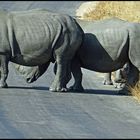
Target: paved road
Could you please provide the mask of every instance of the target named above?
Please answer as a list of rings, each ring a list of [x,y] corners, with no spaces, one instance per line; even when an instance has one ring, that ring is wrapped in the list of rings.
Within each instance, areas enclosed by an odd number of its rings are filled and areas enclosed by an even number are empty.
[[[83,84],[86,90],[86,93],[52,93],[48,91],[48,87],[49,87],[55,75],[52,72],[52,64],[46,73],[39,79],[35,83],[29,84],[25,83],[24,79],[16,72],[10,63],[10,71],[8,79],[8,83],[10,87],[7,89],[0,89],[0,138],[140,138],[140,105],[130,96],[119,94],[117,90],[116,90],[111,87],[102,86],[101,84],[103,77],[97,76],[97,73],[83,69],[84,76],[83,79]],[[30,2],[6,1],[0,1],[0,9],[17,10],[22,10],[34,8],[39,7],[45,7],[52,10],[62,12],[68,13],[71,15],[75,15],[75,9],[83,2],[77,1],[68,1],[64,2],[60,1],[36,2],[28,1]],[[74,81],[72,80],[70,84]]]

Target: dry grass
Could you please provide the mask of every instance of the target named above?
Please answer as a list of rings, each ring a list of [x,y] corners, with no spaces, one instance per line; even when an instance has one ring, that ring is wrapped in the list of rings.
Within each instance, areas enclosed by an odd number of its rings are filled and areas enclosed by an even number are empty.
[[[82,19],[93,20],[97,20],[104,19],[112,17],[117,17],[121,19],[136,22],[140,22],[140,1],[95,1],[91,2],[87,2],[79,7],[79,9],[77,9],[76,14],[77,16],[81,16]]]
[[[88,20],[98,20],[105,19],[113,17],[117,17],[123,20],[134,22],[140,22],[140,1],[94,1],[92,2],[87,2],[83,4],[77,9],[76,14],[78,17],[79,15],[81,19]],[[131,95],[140,102],[140,82],[139,82],[134,86],[136,87],[127,86],[130,94]],[[114,78],[114,73],[113,76]]]
[[[129,85],[127,86],[130,96],[131,94],[134,98],[135,99],[140,103],[140,82],[139,82],[133,87]]]

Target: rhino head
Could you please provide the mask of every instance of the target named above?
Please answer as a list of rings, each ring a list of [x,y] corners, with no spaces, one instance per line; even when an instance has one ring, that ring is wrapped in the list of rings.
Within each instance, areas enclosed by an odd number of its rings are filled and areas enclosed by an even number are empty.
[[[17,71],[23,76],[27,83],[31,83],[37,80],[40,76],[44,74],[48,67],[50,63],[51,62],[48,62],[42,65],[29,67],[30,66],[25,66],[17,64],[14,63],[14,66]]]

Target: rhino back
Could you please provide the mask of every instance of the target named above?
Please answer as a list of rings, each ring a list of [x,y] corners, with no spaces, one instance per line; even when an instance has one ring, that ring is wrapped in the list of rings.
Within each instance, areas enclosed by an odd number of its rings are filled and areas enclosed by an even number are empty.
[[[43,10],[34,10],[27,13],[28,12],[17,12],[11,13],[12,17],[12,26],[15,38],[14,41],[13,45],[14,51],[14,56],[12,59],[13,63],[15,61],[26,61],[27,63],[32,59],[34,62],[39,64],[39,61],[42,60],[44,63],[48,60],[51,59],[52,53],[53,48],[57,46],[57,42],[61,35],[61,42],[60,40],[61,45],[63,44],[64,36],[63,34],[68,32],[66,31],[69,30],[69,35],[73,36],[73,34],[77,32],[73,30],[77,30],[74,20],[73,21],[72,18],[66,15],[61,15],[47,11]],[[38,60],[38,56],[40,59],[40,60]],[[74,36],[72,39],[74,38],[75,40]]]
[[[85,20],[77,19],[76,20],[80,26],[81,26],[85,33],[93,32],[95,30],[101,29],[103,30],[107,28],[118,28],[127,23],[127,21],[122,20],[118,18],[113,17],[113,18],[106,19],[95,21],[89,21]]]
[[[121,20],[115,19],[109,19],[111,20],[106,20],[95,22],[88,22],[87,26],[86,27],[86,23],[84,27],[83,26],[85,33],[85,37],[83,45],[79,52],[79,54],[83,67],[93,70],[98,71],[105,72],[110,70],[108,69],[114,70],[123,65],[127,61],[128,57],[127,58],[128,42],[128,32],[124,25],[127,24],[127,23]]]
[[[21,52],[26,54],[32,50],[33,52],[39,51],[40,50],[44,52],[43,48],[48,48],[47,45],[51,46],[53,41],[55,38],[58,31],[61,30],[61,27],[58,22],[54,21],[51,16],[46,13],[38,12],[31,12],[24,14],[25,13],[17,14],[18,13],[13,14],[13,28],[17,42],[21,50]],[[29,50],[30,48],[31,50]]]

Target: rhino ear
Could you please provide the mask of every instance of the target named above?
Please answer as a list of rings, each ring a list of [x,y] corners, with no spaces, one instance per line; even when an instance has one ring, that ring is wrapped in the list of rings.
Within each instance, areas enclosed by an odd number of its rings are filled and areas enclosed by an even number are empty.
[[[50,61],[49,61],[44,64],[38,66],[34,66],[30,67],[31,66],[25,66],[13,63],[11,63],[15,66],[14,67],[19,74],[20,72],[20,76],[21,74],[27,82],[27,78],[29,80],[33,79],[31,80],[34,81],[36,80],[45,73],[50,64]]]
[[[27,82],[27,79],[30,80],[32,79],[34,81],[38,79],[40,76],[44,74],[48,67],[50,63],[51,62],[48,62],[44,64],[43,65],[30,67],[31,66],[25,66],[13,63],[14,67],[19,74],[20,72],[20,76],[21,74]],[[34,80],[33,79],[34,77]]]

